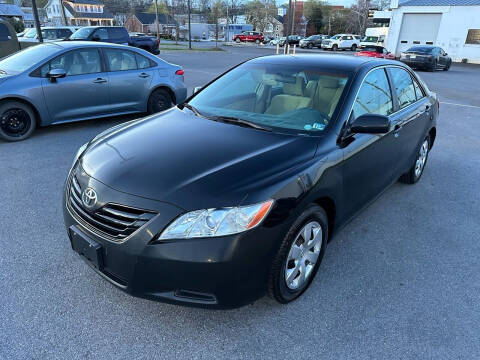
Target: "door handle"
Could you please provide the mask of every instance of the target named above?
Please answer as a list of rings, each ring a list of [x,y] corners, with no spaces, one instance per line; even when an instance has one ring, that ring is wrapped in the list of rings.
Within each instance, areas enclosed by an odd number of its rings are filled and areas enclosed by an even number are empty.
[[[97,79],[92,82],[95,83],[103,83],[107,82],[107,80],[103,78],[97,78]]]
[[[141,73],[139,76],[139,77],[144,78],[146,78],[150,76],[149,74],[145,73]]]

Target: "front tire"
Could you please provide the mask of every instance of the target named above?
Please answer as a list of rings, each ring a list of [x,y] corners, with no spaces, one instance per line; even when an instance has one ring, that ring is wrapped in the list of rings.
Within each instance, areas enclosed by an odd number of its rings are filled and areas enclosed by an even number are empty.
[[[338,45],[336,44],[335,43],[332,47],[332,51],[337,51],[338,49]]]
[[[30,136],[36,128],[37,120],[34,110],[29,105],[16,101],[7,101],[0,104],[0,138],[12,142],[24,140]]]
[[[448,71],[449,70],[451,65],[451,61],[447,64],[448,65],[444,67],[443,71]]]
[[[241,41],[240,38],[236,38],[235,42],[238,43],[242,42]]]
[[[356,51],[357,47],[356,43],[355,45],[354,43],[351,47],[351,51]]]
[[[156,89],[150,96],[148,103],[147,110],[150,115],[156,113],[161,112],[170,108],[174,105],[171,97],[169,93],[164,89]]]
[[[269,279],[268,290],[269,296],[281,303],[288,303],[299,297],[310,285],[321,263],[325,250],[328,237],[328,219],[324,209],[316,205],[311,205],[305,210],[293,224],[284,238],[272,264]]]
[[[430,150],[431,142],[430,136],[427,136],[421,144],[419,149],[414,163],[407,173],[403,174],[400,178],[400,182],[407,184],[413,184],[417,182],[421,177],[423,173],[428,159],[428,155]]]
[[[259,45],[260,44],[260,40],[258,39],[256,39],[255,42],[255,44]]]

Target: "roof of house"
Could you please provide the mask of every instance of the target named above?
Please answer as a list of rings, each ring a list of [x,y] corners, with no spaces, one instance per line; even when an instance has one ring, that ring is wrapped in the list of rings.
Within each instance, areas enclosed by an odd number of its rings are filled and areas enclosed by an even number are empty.
[[[22,17],[25,15],[24,14],[20,7],[16,5],[0,3],[0,16],[15,16]]]
[[[407,1],[400,2],[398,6],[465,6],[480,5],[480,0],[405,0]]]
[[[103,8],[103,12],[99,13],[91,12],[77,12],[69,3],[65,2],[64,1],[64,5],[67,11],[71,14],[73,18],[77,18],[98,19],[113,19],[113,14],[105,7]]]
[[[156,17],[155,13],[136,12],[135,15],[137,18],[142,24],[147,25],[154,24],[155,22]],[[160,24],[166,24],[168,19],[168,25],[169,24],[175,24],[176,22],[174,18],[168,14],[168,18],[166,14],[158,14],[158,20]]]
[[[80,4],[97,5],[104,5],[101,1],[95,0],[67,0],[69,1],[76,4]]]

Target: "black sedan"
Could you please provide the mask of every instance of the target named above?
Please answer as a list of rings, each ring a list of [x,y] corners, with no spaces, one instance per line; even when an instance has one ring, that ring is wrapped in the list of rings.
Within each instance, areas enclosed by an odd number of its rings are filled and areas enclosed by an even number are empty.
[[[132,295],[157,300],[197,306],[228,308],[241,306],[267,294],[281,303],[291,302],[305,291],[317,273],[329,239],[351,218],[397,180],[410,184],[417,182],[421,177],[436,136],[436,121],[439,109],[436,97],[410,69],[399,62],[370,58],[314,55],[270,56],[250,60],[234,68],[210,83],[183,104],[157,115],[123,124],[103,132],[79,149],[66,182],[64,201],[64,220],[72,248],[105,279]]]
[[[448,71],[451,65],[452,61],[448,54],[441,48],[436,46],[421,45],[417,46],[410,47],[406,52],[401,52],[400,61],[408,65],[413,68],[419,68],[428,70],[435,71],[439,68],[445,71]]]

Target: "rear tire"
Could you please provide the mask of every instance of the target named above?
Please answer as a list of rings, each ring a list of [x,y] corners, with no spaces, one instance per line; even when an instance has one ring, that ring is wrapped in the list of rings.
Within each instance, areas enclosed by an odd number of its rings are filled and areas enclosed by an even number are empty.
[[[310,285],[318,270],[324,254],[328,237],[328,219],[324,209],[316,205],[310,205],[299,217],[293,224],[285,236],[273,261],[269,276],[268,291],[270,297],[281,303],[288,303],[299,297]]]
[[[313,47],[313,46],[310,42],[307,46],[308,49],[312,49]]]
[[[7,101],[0,104],[0,138],[12,142],[23,140],[31,136],[37,125],[37,121],[35,112],[31,106],[17,101]]]
[[[173,106],[173,102],[171,97],[167,90],[163,89],[156,89],[150,96],[148,102],[147,110],[149,114],[152,114],[164,111],[172,107]]]
[[[431,140],[429,134],[422,142],[417,152],[417,155],[413,164],[409,171],[401,176],[399,180],[402,183],[409,184],[413,184],[417,182],[421,177],[424,171],[427,162],[431,144]]]

